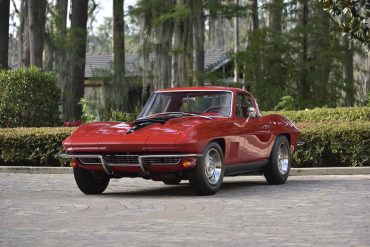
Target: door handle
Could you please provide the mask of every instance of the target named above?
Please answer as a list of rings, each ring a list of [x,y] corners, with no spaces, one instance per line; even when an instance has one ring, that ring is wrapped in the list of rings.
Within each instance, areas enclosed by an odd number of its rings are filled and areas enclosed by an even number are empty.
[[[266,124],[262,126],[262,129],[270,129],[271,125],[267,124]]]

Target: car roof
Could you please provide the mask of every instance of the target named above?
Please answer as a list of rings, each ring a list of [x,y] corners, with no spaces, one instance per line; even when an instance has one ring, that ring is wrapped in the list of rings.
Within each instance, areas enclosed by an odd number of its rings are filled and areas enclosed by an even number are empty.
[[[213,86],[197,86],[193,87],[184,87],[170,88],[157,90],[156,92],[165,92],[184,91],[231,91],[235,93],[239,92],[244,93],[249,93],[249,92],[243,89],[231,87]]]

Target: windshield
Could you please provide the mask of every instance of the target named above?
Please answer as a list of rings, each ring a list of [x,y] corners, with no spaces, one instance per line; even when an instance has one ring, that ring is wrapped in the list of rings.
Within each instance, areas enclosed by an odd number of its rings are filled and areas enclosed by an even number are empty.
[[[197,114],[207,116],[217,116],[226,117],[230,115],[232,98],[231,92],[219,91],[184,91],[180,92],[162,92],[153,94],[148,101],[139,117],[140,118],[145,118],[159,114],[170,113],[184,113]]]

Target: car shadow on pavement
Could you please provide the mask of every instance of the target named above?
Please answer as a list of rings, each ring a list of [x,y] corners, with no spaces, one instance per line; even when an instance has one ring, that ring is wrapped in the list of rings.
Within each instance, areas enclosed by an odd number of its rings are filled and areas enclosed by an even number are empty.
[[[120,187],[119,186],[115,188],[115,191],[107,191],[101,195],[108,197],[121,197],[125,196],[132,197],[173,197],[192,197],[197,196],[193,191],[189,183],[187,182],[183,182],[178,185],[164,185],[161,187],[149,188],[141,188],[137,190],[132,189],[129,191],[124,191],[123,187],[121,192],[116,190]],[[253,180],[251,181],[245,180],[247,181],[225,181],[222,185],[221,189],[217,192],[216,196],[219,195],[223,196],[225,192],[229,193],[233,193],[237,195],[241,193],[244,195],[249,191],[255,192],[257,190],[265,191],[268,186],[267,181],[257,181]]]

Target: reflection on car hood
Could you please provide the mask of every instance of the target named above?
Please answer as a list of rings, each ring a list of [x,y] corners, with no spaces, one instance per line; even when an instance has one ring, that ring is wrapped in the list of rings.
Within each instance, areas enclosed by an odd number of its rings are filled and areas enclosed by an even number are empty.
[[[106,148],[111,151],[124,149],[129,151],[136,150],[138,151],[143,149],[145,145],[151,144],[164,145],[173,145],[181,134],[206,121],[214,121],[209,119],[194,117],[182,117],[170,119],[164,123],[152,123],[139,129],[132,131],[134,124],[121,123],[117,122],[101,122],[84,125],[79,128],[63,143],[65,148],[76,152],[88,150],[91,151],[107,151]]]

